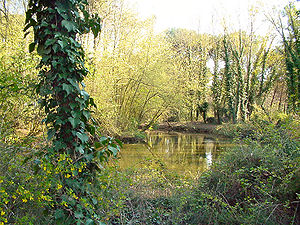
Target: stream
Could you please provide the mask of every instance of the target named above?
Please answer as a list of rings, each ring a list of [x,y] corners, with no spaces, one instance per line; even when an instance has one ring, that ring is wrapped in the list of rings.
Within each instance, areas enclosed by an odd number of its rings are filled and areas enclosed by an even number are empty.
[[[162,132],[155,132],[154,131],[147,133],[146,143],[128,144],[124,144],[120,154],[120,159],[119,163],[122,170],[131,167],[142,167],[145,160],[154,159],[159,159],[168,169],[181,174],[192,173],[192,174],[202,172],[208,169],[211,165],[218,157],[223,150],[223,148],[232,146],[232,140],[221,137],[206,134],[190,133],[178,133],[174,132],[170,133]]]

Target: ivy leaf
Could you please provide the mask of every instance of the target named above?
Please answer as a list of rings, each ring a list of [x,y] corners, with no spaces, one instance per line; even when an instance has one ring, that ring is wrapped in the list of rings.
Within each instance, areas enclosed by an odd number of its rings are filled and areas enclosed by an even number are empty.
[[[115,140],[119,145],[121,148],[123,145],[122,141],[118,140],[120,139],[115,139]]]
[[[100,138],[100,143],[102,143],[104,145],[109,141],[107,137],[103,136]]]
[[[76,108],[77,104],[75,103],[70,103],[70,105],[71,109],[72,109]]]
[[[35,48],[36,44],[35,42],[34,42],[30,44],[29,47],[29,53],[33,52]]]
[[[72,79],[73,78],[68,78],[68,80],[67,78],[68,82],[71,82],[69,83],[75,87],[78,86],[77,82]]]
[[[75,217],[78,218],[82,218],[83,216],[82,212],[80,211],[76,211],[74,214]]]
[[[48,141],[51,140],[56,132],[55,129],[49,129],[47,133],[47,137]]]
[[[50,46],[48,45],[52,45],[57,41],[54,39],[48,39],[47,41],[46,39],[45,46],[46,47]]]
[[[62,26],[64,27],[69,31],[67,32],[75,31],[76,28],[74,23],[71,21],[63,20],[62,22]]]
[[[89,99],[89,95],[86,91],[82,90],[81,93],[82,97],[83,95],[84,100],[88,100]]]
[[[81,121],[77,118],[69,117],[68,120],[71,124],[73,128],[76,128],[77,126],[80,122]]]
[[[63,218],[65,215],[62,209],[57,209],[54,214],[55,218],[56,219]]]
[[[59,40],[58,43],[61,47],[63,50],[67,45],[68,47],[68,45],[67,41],[65,41]]]
[[[116,156],[118,152],[118,149],[112,146],[108,146],[108,150],[112,152],[114,156]]]
[[[92,161],[94,157],[93,154],[85,154],[84,158],[85,157],[90,163]]]
[[[72,89],[72,86],[64,83],[63,83],[62,87],[63,85],[63,90],[67,92],[67,96],[68,95],[72,92],[73,87]]]
[[[83,114],[88,121],[90,117],[90,112],[85,110],[84,112],[83,110]]]
[[[91,219],[87,219],[85,223],[86,225],[90,225],[94,224],[94,221]]]
[[[79,153],[84,154],[84,149],[82,145],[81,145],[77,147],[76,148],[76,149]]]
[[[76,135],[81,141],[83,143],[87,142],[89,138],[85,133],[83,133],[77,132]]]

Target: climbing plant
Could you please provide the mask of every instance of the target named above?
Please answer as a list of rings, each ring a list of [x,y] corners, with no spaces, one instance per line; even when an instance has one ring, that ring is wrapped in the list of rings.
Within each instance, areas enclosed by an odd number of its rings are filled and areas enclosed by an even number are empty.
[[[93,143],[94,137],[97,133],[97,127],[91,123],[91,107],[95,107],[94,101],[84,89],[83,79],[89,73],[84,64],[84,52],[77,36],[90,32],[97,36],[100,31],[100,18],[96,15],[91,16],[87,9],[87,0],[29,0],[26,21],[25,32],[33,27],[34,37],[34,42],[29,45],[29,52],[36,49],[41,58],[39,65],[39,83],[37,90],[41,97],[41,104],[47,115],[44,121],[48,130],[48,140],[52,143],[38,164],[49,176],[51,184],[47,190],[49,205],[48,211],[52,216],[54,224],[100,224],[101,219],[96,211],[99,200],[93,188],[97,181],[97,172],[101,167],[101,163],[111,155],[116,155],[120,147],[113,139],[99,136],[99,141]]]

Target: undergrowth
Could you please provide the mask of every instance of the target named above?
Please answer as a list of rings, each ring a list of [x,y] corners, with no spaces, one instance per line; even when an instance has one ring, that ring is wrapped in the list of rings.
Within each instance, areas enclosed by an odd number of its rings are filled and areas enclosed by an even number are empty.
[[[97,199],[99,203],[98,213],[105,224],[221,224],[300,224],[299,211],[300,169],[299,160],[299,141],[297,137],[297,131],[293,130],[298,120],[282,119],[280,124],[256,119],[254,123],[245,126],[251,129],[252,134],[247,138],[239,133],[236,143],[236,147],[227,149],[217,162],[213,164],[210,170],[195,178],[182,176],[170,171],[166,167],[158,158],[145,161],[143,167],[121,171],[113,163],[104,166],[98,176],[99,180],[94,188],[97,192]],[[52,200],[48,199],[49,191],[59,188],[49,180],[47,169],[36,171],[37,162],[34,156],[24,163],[27,153],[34,150],[32,146],[30,150],[20,143],[16,145],[1,145],[0,180],[0,224],[53,224],[50,214]]]

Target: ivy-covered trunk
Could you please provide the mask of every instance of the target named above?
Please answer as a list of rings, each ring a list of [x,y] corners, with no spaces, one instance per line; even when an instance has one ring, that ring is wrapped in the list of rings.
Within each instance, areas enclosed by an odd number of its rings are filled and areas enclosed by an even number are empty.
[[[52,144],[43,160],[46,170],[52,175],[53,188],[48,193],[52,200],[52,206],[50,210],[53,214],[54,224],[92,224],[99,220],[96,211],[98,201],[92,187],[96,177],[95,171],[99,168],[99,162],[111,154],[116,154],[118,148],[117,144],[112,144],[112,140],[103,137],[101,142],[97,144],[98,149],[93,147],[89,137],[95,135],[95,127],[89,123],[91,115],[88,107],[95,106],[93,100],[84,89],[83,79],[89,73],[84,65],[84,52],[82,47],[76,39],[78,35],[92,31],[96,36],[100,30],[100,19],[96,17],[91,18],[87,10],[87,2],[83,0],[30,0],[26,17],[26,30],[32,26],[34,33],[34,42],[28,47],[32,52],[37,46],[37,52],[42,58],[39,65],[40,73],[40,81],[37,90],[41,97],[41,103],[45,110],[47,116],[44,121],[48,129],[48,138]]]
[[[225,68],[224,72],[225,78],[225,86],[226,96],[230,118],[233,123],[236,123],[236,117],[235,113],[233,95],[232,91],[233,85],[233,80],[230,62],[230,53],[229,44],[225,35],[223,41],[224,52],[224,56]]]

